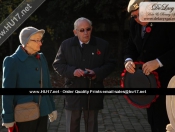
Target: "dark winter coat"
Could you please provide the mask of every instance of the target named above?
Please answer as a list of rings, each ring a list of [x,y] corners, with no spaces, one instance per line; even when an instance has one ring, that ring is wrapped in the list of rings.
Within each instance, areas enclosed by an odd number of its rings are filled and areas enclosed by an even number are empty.
[[[157,58],[163,65],[163,67],[159,67],[156,71],[158,72],[160,84],[161,84],[161,88],[167,88],[168,82],[170,81],[171,77],[175,75],[175,23],[162,23],[164,22],[156,23],[149,23],[147,27],[150,26],[151,30],[150,32],[146,32],[143,39],[141,36],[141,25],[137,23],[134,19],[131,19],[130,24],[130,35],[128,43],[126,48],[125,53],[124,59],[128,58],[132,58],[134,62],[135,61],[139,61],[146,62],[153,60]],[[156,127],[161,129],[161,127],[164,131],[166,126],[169,122],[166,110],[166,104],[165,95],[160,95],[156,102],[152,103],[150,108],[147,109],[148,115],[148,120],[151,125],[151,127]]]
[[[61,76],[65,77],[65,88],[83,88],[90,88],[88,87],[97,88],[102,88],[104,87],[103,83],[103,79],[107,77],[114,69],[115,66],[113,61],[110,60],[109,55],[109,43],[104,40],[100,38],[95,37],[91,37],[89,44],[85,44],[85,45],[84,49],[82,49],[79,42],[78,37],[72,37],[62,42],[55,59],[53,66],[56,72],[58,72]],[[74,110],[87,109],[88,96],[86,95],[66,95],[65,98],[65,108],[70,110]],[[74,71],[79,68],[85,70],[85,68],[90,69],[94,71],[96,75],[96,79],[92,81],[91,86],[89,86],[90,83],[88,78],[80,77],[76,77],[73,75]],[[103,100],[104,96],[102,95],[91,95],[90,98],[90,104],[89,108],[94,110],[95,109],[102,109],[103,107]]]

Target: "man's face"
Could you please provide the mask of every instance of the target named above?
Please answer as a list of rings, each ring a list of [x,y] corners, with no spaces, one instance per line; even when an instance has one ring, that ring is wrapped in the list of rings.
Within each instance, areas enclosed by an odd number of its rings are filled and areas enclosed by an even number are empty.
[[[147,22],[141,22],[139,19],[139,9],[137,10],[132,12],[131,14],[131,18],[134,19],[135,19],[136,22],[143,26],[145,26],[149,23]]]
[[[85,20],[81,20],[83,21],[78,21],[78,23],[76,29],[73,30],[73,31],[76,37],[77,35],[79,39],[79,40],[84,43],[87,43],[90,39],[92,30],[92,26]]]

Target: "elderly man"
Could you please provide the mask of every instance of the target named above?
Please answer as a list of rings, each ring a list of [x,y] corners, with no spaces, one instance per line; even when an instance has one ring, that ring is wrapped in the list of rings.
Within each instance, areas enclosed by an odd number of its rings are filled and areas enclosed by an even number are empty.
[[[130,35],[125,51],[124,59],[125,61],[125,66],[126,70],[130,73],[134,73],[135,71],[135,65],[134,61],[141,61],[145,63],[142,66],[143,73],[146,75],[150,75],[150,72],[155,71],[158,73],[160,82],[161,88],[166,88],[170,79],[175,73],[174,66],[175,68],[175,54],[174,56],[175,50],[175,36],[174,38],[175,30],[175,23],[165,23],[161,22],[157,23],[149,22],[141,22],[139,19],[139,6],[140,2],[144,2],[144,0],[130,0],[129,4],[128,5],[128,11],[131,15],[130,24]],[[148,117],[148,121],[151,126],[152,132],[166,132],[165,128],[169,121],[167,116],[165,100],[165,95],[160,95],[156,102],[152,103],[150,107],[147,110]]]
[[[107,77],[115,68],[115,63],[109,59],[109,46],[108,42],[100,38],[95,37],[91,35],[92,29],[92,25],[91,21],[86,18],[81,17],[75,21],[74,26],[74,30],[73,30],[75,37],[70,38],[62,42],[55,59],[53,66],[56,72],[65,78],[65,88],[87,88],[91,87],[96,88],[103,88],[103,79]],[[98,111],[103,108],[103,101],[104,95],[65,95],[66,130],[68,132],[80,132],[80,120],[82,111],[83,111],[86,129],[86,132],[98,132],[98,124],[97,119],[98,115]]]

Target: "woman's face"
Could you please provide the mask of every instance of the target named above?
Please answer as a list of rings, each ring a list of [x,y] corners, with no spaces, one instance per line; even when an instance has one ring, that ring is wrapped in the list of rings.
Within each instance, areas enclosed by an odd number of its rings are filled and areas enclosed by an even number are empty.
[[[32,35],[29,40],[27,44],[26,45],[27,48],[31,50],[30,51],[34,52],[35,53],[39,51],[40,51],[40,47],[42,46],[42,36],[44,36],[40,33],[35,33],[37,34]]]

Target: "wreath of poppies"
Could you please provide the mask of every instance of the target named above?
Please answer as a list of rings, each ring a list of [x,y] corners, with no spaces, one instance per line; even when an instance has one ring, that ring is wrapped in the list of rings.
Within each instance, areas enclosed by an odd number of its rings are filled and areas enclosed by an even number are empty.
[[[130,96],[124,95],[124,97],[128,102],[130,104],[138,108],[149,108],[151,104],[151,103],[156,102],[156,100],[159,96],[160,95],[155,95],[155,97],[150,104],[144,105],[142,105],[142,106],[135,103],[128,97]],[[120,83],[121,88],[125,88],[124,80],[125,78],[126,73],[127,73],[126,69],[125,68],[121,74],[121,78]],[[149,74],[153,74],[155,77],[157,85],[157,88],[160,88],[161,84],[160,86],[159,76],[158,78],[158,73],[154,71],[153,71]],[[136,64],[144,64],[144,62],[133,62]]]

